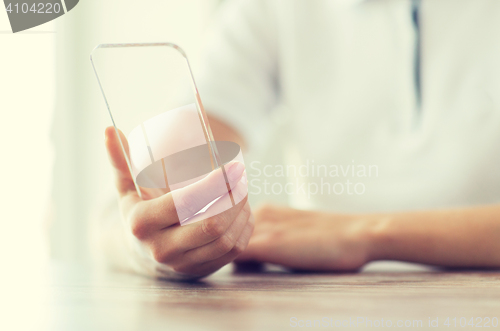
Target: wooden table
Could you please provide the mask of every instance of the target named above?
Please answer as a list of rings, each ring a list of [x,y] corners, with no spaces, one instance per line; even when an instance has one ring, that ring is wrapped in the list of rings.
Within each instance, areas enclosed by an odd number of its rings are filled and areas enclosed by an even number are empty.
[[[398,270],[391,267],[368,268],[365,272],[350,274],[323,274],[289,273],[281,271],[270,271],[258,273],[234,273],[231,269],[226,269],[198,283],[172,283],[123,273],[93,272],[82,266],[53,265],[46,280],[30,289],[33,294],[29,300],[19,299],[21,305],[12,307],[14,312],[9,315],[17,327],[2,330],[26,329],[41,330],[104,330],[108,331],[117,330],[275,330],[308,329],[371,329],[388,328],[390,322],[393,328],[410,329],[438,329],[429,325],[429,319],[438,323],[439,329],[456,330],[477,328],[481,317],[481,327],[485,326],[485,317],[490,317],[489,330],[500,330],[500,325],[493,328],[492,317],[500,318],[500,272],[474,271],[446,272],[424,269],[408,269]],[[306,329],[307,320],[316,321],[316,327]],[[450,327],[443,325],[449,316]],[[475,327],[468,325],[473,316]]]

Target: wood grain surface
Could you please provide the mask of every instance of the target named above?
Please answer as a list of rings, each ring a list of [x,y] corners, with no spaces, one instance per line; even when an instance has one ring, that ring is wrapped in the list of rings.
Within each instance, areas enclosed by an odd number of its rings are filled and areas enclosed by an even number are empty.
[[[152,279],[124,273],[93,271],[83,266],[53,265],[45,284],[41,283],[31,289],[34,302],[25,301],[18,309],[23,309],[15,316],[25,316],[26,320],[18,319],[18,329],[55,330],[271,330],[314,329],[369,329],[388,328],[389,321],[398,330],[397,323],[402,325],[399,329],[428,329],[467,330],[485,326],[485,318],[490,317],[489,330],[500,330],[500,325],[494,327],[493,317],[500,318],[500,272],[488,271],[461,271],[447,272],[422,268],[400,268],[386,267],[370,268],[360,273],[338,274],[293,273],[277,270],[269,270],[261,272],[235,272],[228,268],[197,283],[175,283]],[[438,327],[429,327],[429,321],[437,321]],[[316,319],[315,327],[306,327],[309,319],[313,324]],[[449,316],[450,326],[443,325]],[[456,328],[452,318],[456,318]],[[474,326],[470,325],[472,316]],[[408,326],[409,321],[415,325]]]

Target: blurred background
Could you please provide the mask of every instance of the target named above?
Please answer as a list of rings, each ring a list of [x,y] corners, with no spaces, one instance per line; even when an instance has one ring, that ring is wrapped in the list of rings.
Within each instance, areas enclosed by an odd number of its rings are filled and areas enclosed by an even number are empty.
[[[111,124],[89,60],[89,54],[96,45],[101,43],[170,41],[179,44],[189,56],[195,77],[206,30],[215,11],[220,4],[221,0],[182,0],[104,1],[82,0],[75,9],[56,20],[21,33],[12,34],[6,12],[0,9],[0,109],[4,117],[0,134],[2,156],[1,169],[4,179],[1,194],[2,213],[0,250],[5,257],[3,261],[17,266],[17,276],[20,268],[33,268],[33,263],[42,263],[50,258],[66,261],[89,261],[89,223],[98,216],[99,209],[114,196],[112,177],[104,147],[104,128]]]

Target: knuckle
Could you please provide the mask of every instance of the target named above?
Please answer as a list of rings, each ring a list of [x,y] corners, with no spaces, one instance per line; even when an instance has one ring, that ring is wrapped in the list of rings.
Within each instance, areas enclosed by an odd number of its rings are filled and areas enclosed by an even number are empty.
[[[281,229],[274,229],[274,230],[269,232],[267,240],[268,244],[270,242],[282,242],[283,239],[286,238],[285,233],[286,232]]]
[[[165,264],[171,261],[172,260],[172,256],[173,254],[169,250],[165,250],[165,249],[158,245],[156,245],[152,247],[151,252],[153,257],[156,262],[160,263]]]
[[[183,215],[185,214],[190,216],[198,211],[196,210],[197,202],[195,198],[192,194],[179,194],[175,196],[175,208],[177,209],[177,213]]]
[[[147,233],[146,228],[143,223],[136,219],[132,219],[130,226],[130,229],[132,233],[137,239],[141,240],[145,239]]]
[[[130,229],[132,233],[137,239],[142,240],[146,238],[148,230],[147,222],[138,210],[136,207],[132,212],[129,219]]]
[[[246,220],[249,220],[247,219],[251,218],[251,210],[248,204],[245,204],[243,208],[242,208],[240,212],[242,217]]]
[[[255,214],[257,218],[261,219],[273,217],[271,216],[274,215],[276,207],[270,204],[264,204],[264,205],[257,209]]]
[[[233,248],[232,251],[237,255],[241,254],[246,248],[246,246],[245,242],[241,241],[238,241]]]
[[[227,235],[222,235],[218,240],[217,246],[218,246],[221,253],[225,253],[229,252],[234,248],[235,244],[233,240]]]
[[[217,238],[224,234],[225,230],[224,226],[220,219],[216,217],[212,217],[203,221],[202,226],[202,231],[208,236],[212,238]]]
[[[174,196],[171,192],[170,194],[170,198],[160,199],[155,206],[159,210],[165,211],[169,211],[176,210],[178,202],[177,199],[179,199],[176,194],[175,198],[174,200]],[[167,195],[164,196],[167,197]]]
[[[151,251],[153,258],[156,262],[163,263],[164,261],[164,257],[165,257],[163,253],[158,247],[154,246],[153,247],[151,250]]]

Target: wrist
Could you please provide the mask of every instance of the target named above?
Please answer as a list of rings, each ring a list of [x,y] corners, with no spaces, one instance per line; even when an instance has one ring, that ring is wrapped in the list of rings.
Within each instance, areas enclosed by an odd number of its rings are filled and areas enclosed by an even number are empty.
[[[382,260],[389,260],[393,258],[391,254],[391,243],[393,240],[391,239],[390,230],[394,221],[394,217],[390,215],[372,215],[366,223],[365,235],[367,247],[367,262]]]

